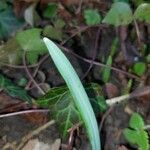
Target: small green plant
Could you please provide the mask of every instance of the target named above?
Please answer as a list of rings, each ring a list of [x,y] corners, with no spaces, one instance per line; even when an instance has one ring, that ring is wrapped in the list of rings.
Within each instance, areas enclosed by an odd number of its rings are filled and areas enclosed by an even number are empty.
[[[116,2],[112,4],[111,8],[108,12],[104,18],[102,22],[108,24],[116,26],[125,25],[127,25],[132,22],[133,17],[131,8],[130,8],[129,4],[128,4],[124,2]]]
[[[84,15],[85,21],[87,25],[96,25],[100,23],[101,21],[101,17],[97,9],[88,9],[84,11]]]
[[[57,68],[64,79],[68,87],[73,98],[75,104],[77,108],[86,127],[88,134],[92,147],[93,150],[99,150],[101,149],[100,142],[99,132],[97,123],[94,112],[90,103],[87,95],[80,80],[72,66],[66,57],[56,45],[51,41],[47,38],[44,38],[45,45],[46,45],[49,52]]]
[[[134,64],[133,67],[133,72],[138,75],[140,76],[144,74],[146,70],[146,64],[142,62],[138,62]]]
[[[149,150],[149,147],[148,134],[145,130],[146,126],[145,125],[142,117],[137,113],[133,113],[130,119],[129,124],[129,128],[124,129],[124,133],[123,131],[125,137],[128,142],[132,144],[136,144],[137,145],[139,150]]]
[[[106,61],[106,65],[110,67],[112,66],[113,61],[113,57],[116,52],[118,44],[118,38],[115,38],[113,42],[112,43],[110,53]],[[111,73],[111,69],[107,67],[106,67],[102,69],[102,78],[103,82],[107,83],[109,81]]]
[[[12,97],[20,99],[24,101],[28,101],[30,103],[32,102],[32,98],[28,95],[27,91],[23,89],[23,88],[16,85],[9,79],[3,75],[1,73],[0,75],[0,91],[3,91]]]

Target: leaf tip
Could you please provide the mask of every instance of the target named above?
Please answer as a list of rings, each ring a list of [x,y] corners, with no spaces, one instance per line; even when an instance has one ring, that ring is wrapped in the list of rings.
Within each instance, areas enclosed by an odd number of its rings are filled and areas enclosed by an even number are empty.
[[[46,37],[43,38],[44,43],[48,42],[49,39]]]

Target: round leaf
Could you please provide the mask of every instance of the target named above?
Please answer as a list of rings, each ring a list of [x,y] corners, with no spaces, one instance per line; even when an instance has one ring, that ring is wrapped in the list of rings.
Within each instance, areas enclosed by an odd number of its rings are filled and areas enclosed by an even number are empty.
[[[135,63],[133,67],[133,69],[134,73],[140,76],[143,75],[146,69],[146,67],[145,63],[141,62],[137,62],[139,63]]]
[[[109,11],[106,15],[103,21],[103,23],[110,24],[115,26],[124,25],[128,25],[130,22],[131,24],[132,18],[133,20],[132,16],[132,12],[130,7],[127,3],[123,2],[117,2],[115,3],[114,3]]]
[[[150,4],[146,3],[144,3],[140,5],[139,6],[136,10],[134,14],[135,18],[141,21],[146,21],[144,22],[150,23]]]

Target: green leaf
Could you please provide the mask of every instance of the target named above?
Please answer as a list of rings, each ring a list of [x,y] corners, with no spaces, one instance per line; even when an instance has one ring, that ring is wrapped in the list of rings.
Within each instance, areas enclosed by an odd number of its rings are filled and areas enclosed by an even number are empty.
[[[92,149],[96,150],[100,150],[101,148],[100,138],[99,133],[98,127],[95,115],[92,107],[89,101],[89,99],[81,82],[76,72],[71,64],[67,58],[63,53],[58,47],[57,45],[52,42],[52,41],[45,37],[44,36],[43,40],[45,44],[46,45],[50,55],[51,55],[51,57],[58,70],[64,79],[66,83],[73,98],[75,105],[78,109],[78,111],[79,111],[85,126],[91,143]]]
[[[58,124],[58,125],[64,139],[66,137],[68,133],[67,134],[67,130],[73,126],[74,125],[80,122],[82,122],[81,119],[81,117],[78,110],[77,109],[74,105],[73,101],[72,100],[70,101],[71,96],[69,92],[70,91],[66,92],[62,95],[60,99],[59,98],[56,104],[55,102],[55,105],[51,107],[50,108],[52,114]]]
[[[132,16],[132,12],[130,7],[127,3],[123,2],[118,2],[114,3],[111,7],[111,8],[107,14],[106,15],[102,22],[108,24],[115,25],[113,26],[127,25],[132,22],[133,17]]]
[[[146,64],[142,62],[138,62],[134,64],[133,68],[133,72],[138,75],[140,76],[144,74],[146,70]]]
[[[84,11],[84,15],[85,21],[87,25],[96,25],[100,23],[101,21],[101,17],[97,9],[88,9]]]
[[[31,98],[24,89],[20,87],[15,85],[11,80],[5,77],[1,74],[0,75],[0,89],[7,93],[9,95],[13,97],[18,98],[21,100],[28,101],[30,104],[31,102]]]
[[[106,83],[107,83],[110,77],[111,69],[106,67],[105,67],[102,72],[102,80]],[[112,56],[110,55],[107,60],[106,65],[111,66],[112,64]]]
[[[71,95],[67,86],[60,86],[62,87],[57,87],[50,89],[50,91],[45,95],[37,100],[36,101],[37,104],[42,107],[48,107],[53,115],[54,119],[56,120],[60,130],[63,136],[66,136],[67,132],[67,130],[71,127],[76,123],[78,123],[82,121],[80,115],[73,102],[73,98]],[[102,91],[101,87],[97,84],[96,83],[93,83],[85,85],[85,88],[87,93],[90,98],[91,103],[95,113],[97,114],[101,111],[103,111],[107,109],[107,105],[104,99],[101,95],[102,95]]]
[[[130,127],[136,130],[139,130],[143,128],[144,126],[144,122],[141,116],[137,113],[133,113],[130,119],[129,124]]]
[[[44,12],[43,11],[43,16],[46,18],[52,18],[56,16],[58,8],[58,5],[55,3],[49,3]]]
[[[52,39],[61,41],[62,39],[63,34],[61,29],[60,28],[56,28],[50,25],[49,25],[45,27],[43,31],[43,35]]]
[[[128,142],[132,143],[130,144],[134,144],[138,145],[139,149],[140,150],[149,150],[149,144],[148,137],[149,139],[147,132],[143,130],[138,130],[140,131],[134,130],[133,130],[126,128],[128,129],[125,129],[123,133],[124,133],[124,135]]]
[[[17,29],[21,27],[24,23],[25,22],[16,18],[13,11],[11,7],[8,7],[8,8],[1,12],[0,13],[0,38],[8,38],[12,33],[16,32]]]
[[[138,137],[138,132],[134,130],[132,130],[128,128],[127,128],[125,129],[124,129],[123,133],[127,141],[133,144],[137,144],[138,139],[137,135]]]
[[[43,54],[38,51],[29,51],[31,52],[26,52],[26,57],[29,64],[35,64],[39,61],[38,60],[40,54]]]
[[[108,105],[107,105],[106,101],[103,96],[97,96],[94,98],[90,98],[90,101],[92,106],[95,113],[96,114],[100,114],[98,113],[103,112],[107,110],[108,109]]]
[[[134,17],[139,20],[142,21],[146,21],[144,22],[150,23],[150,4],[148,3],[144,3],[140,5],[139,5],[134,14]]]
[[[28,62],[32,64],[37,62],[38,58],[39,55],[43,55],[43,54],[47,53],[47,49],[41,38],[41,33],[42,29],[37,28],[34,28],[30,29],[17,33],[16,38],[17,42],[19,43],[23,50],[27,52],[26,55],[27,53],[27,58]]]
[[[33,28],[31,29],[25,30],[21,32],[18,32],[16,36],[16,38],[19,44],[20,44],[24,51],[38,51],[42,53],[43,52],[47,52],[47,49],[44,43],[41,38],[41,33],[42,29],[37,28]]]

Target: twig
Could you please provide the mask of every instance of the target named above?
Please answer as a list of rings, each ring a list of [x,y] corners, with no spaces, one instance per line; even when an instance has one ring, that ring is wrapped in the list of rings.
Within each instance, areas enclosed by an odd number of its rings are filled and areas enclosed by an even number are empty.
[[[133,78],[138,81],[140,81],[140,78],[135,75],[132,74],[117,68],[110,66],[107,65],[99,62],[93,61],[93,64],[99,66],[109,68],[112,70],[117,71],[115,72],[119,72],[126,75],[127,76],[131,78]],[[83,61],[91,64],[92,60],[85,58],[75,53],[69,49],[63,46],[59,45],[58,46],[68,53],[69,53]]]
[[[140,46],[141,44],[141,36],[138,25],[135,19],[134,18],[134,23],[136,31],[138,42]]]
[[[0,63],[0,64],[4,65],[4,66],[13,68],[18,69],[24,69],[25,67],[26,66],[19,65],[14,65],[1,62]],[[30,68],[33,68],[38,66],[38,62],[37,64],[29,65],[26,67]]]
[[[80,122],[76,124],[67,131],[70,132],[68,143],[67,150],[72,150],[74,138],[73,139],[74,131],[78,129],[80,125],[81,127],[82,123],[81,124]]]
[[[78,31],[74,33],[67,39],[63,41],[60,45],[64,45],[66,43],[71,39],[77,35],[78,34],[87,30],[90,26],[82,26],[84,27],[80,27]]]
[[[106,100],[106,103],[110,106],[115,105],[113,104],[119,103],[125,100],[130,98],[130,94],[126,94],[126,95],[121,96],[109,99]]]
[[[26,62],[25,55],[26,57],[26,52],[24,52],[23,59],[23,63],[25,67],[25,69],[30,79],[35,85],[37,88],[41,93],[42,94],[44,95],[45,93],[36,82],[29,71],[27,67]]]
[[[27,110],[15,112],[6,114],[2,114],[1,113],[0,118],[4,118],[18,115],[30,113],[33,113],[42,112],[40,113],[45,112],[49,112],[49,109],[34,109],[30,110]]]
[[[76,14],[79,14],[81,11],[83,0],[80,0],[79,5],[77,9]]]
[[[101,121],[99,128],[100,132],[102,128],[105,120],[109,114],[110,114],[114,107],[112,105],[105,113],[102,118]]]
[[[101,29],[99,28],[97,32],[95,42],[93,51],[93,55],[90,65],[88,69],[85,73],[82,78],[82,80],[87,76],[93,66],[94,61],[96,57],[97,52],[96,54],[97,51],[99,38]]]
[[[97,27],[102,29],[108,27],[107,25],[104,25],[100,24],[102,25],[88,26],[79,26],[79,30],[78,28],[77,31],[70,36],[70,37],[62,42],[61,43],[60,45],[64,45],[66,43],[71,39],[80,33],[85,32],[87,29],[92,28],[96,28],[94,27],[98,28]]]
[[[141,88],[134,91],[132,93],[117,97],[111,99],[107,99],[106,102],[109,106],[111,106],[117,103],[119,103],[127,99],[129,99],[139,97],[146,95],[150,93],[150,86],[146,86],[148,87]]]
[[[46,55],[39,61],[37,66],[33,74],[33,78],[34,77],[36,76],[39,69],[42,64],[49,56],[48,54]],[[30,80],[27,85],[26,88],[27,89],[29,89],[32,83],[32,80]]]
[[[52,120],[50,121],[43,125],[44,126],[39,127],[33,131],[29,133],[24,137],[22,138],[21,142],[16,149],[17,150],[21,150],[21,149],[25,144],[26,142],[32,138],[32,137],[37,135],[42,131],[54,124],[55,122],[56,121]]]

